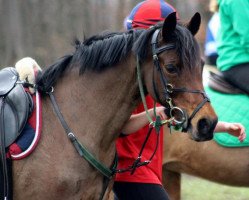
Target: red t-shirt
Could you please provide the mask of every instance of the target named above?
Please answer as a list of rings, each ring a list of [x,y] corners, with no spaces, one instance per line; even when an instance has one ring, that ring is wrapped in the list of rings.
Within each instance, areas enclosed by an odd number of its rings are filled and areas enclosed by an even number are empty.
[[[132,176],[128,170],[128,172],[118,173],[116,175],[115,181],[126,182],[136,182],[145,183],[162,184],[162,169],[163,147],[163,132],[161,127],[159,138],[158,148],[152,160],[152,162],[144,166],[138,167]],[[149,129],[147,124],[146,126],[138,131],[127,136],[118,138],[116,145],[118,156],[118,169],[124,169],[133,164],[134,161],[138,156]],[[154,151],[155,150],[157,137],[155,130],[153,129],[151,134],[142,153],[142,157],[141,161],[149,160],[149,159]],[[147,96],[146,101],[148,109],[153,108],[154,104],[154,100],[149,96]],[[139,113],[145,111],[142,103],[134,110],[133,114]]]

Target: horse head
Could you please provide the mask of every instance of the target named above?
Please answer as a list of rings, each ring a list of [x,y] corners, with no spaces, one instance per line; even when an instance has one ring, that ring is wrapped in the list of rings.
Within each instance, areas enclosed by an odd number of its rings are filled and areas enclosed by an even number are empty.
[[[188,23],[184,25],[177,23],[176,13],[172,13],[167,17],[163,23],[150,28],[142,37],[151,37],[151,47],[143,45],[141,37],[138,39],[134,49],[143,65],[143,76],[148,93],[159,103],[166,107],[166,112],[169,117],[173,119],[170,126],[180,126],[184,132],[189,132],[191,138],[197,141],[203,141],[213,139],[213,132],[217,122],[217,117],[204,90],[202,82],[202,73],[204,64],[201,58],[200,49],[198,44],[194,37],[194,36],[198,31],[201,21],[200,13],[196,13]],[[145,50],[152,52],[152,55],[146,55]]]

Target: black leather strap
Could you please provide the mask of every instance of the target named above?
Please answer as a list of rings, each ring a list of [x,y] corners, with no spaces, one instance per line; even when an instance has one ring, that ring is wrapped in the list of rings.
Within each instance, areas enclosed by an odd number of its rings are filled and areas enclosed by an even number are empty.
[[[151,134],[154,127],[152,127],[149,128],[148,132],[144,141],[141,148],[137,158],[133,163],[132,165],[127,167],[128,168],[121,169],[117,169],[116,171],[117,173],[121,173],[129,171],[131,174],[135,174],[134,173],[138,167],[140,167],[149,164],[152,160],[158,148],[159,143],[160,127],[160,117],[158,115],[156,118],[156,123],[158,123],[158,126],[154,126],[157,127],[159,127],[158,129],[156,128],[155,128],[157,136],[154,152],[153,150],[152,154],[149,159],[142,162],[141,161],[142,155],[145,147]]]
[[[4,182],[0,185],[4,188],[2,189],[3,193],[3,199],[5,200],[9,200],[10,192],[9,188],[10,188],[9,182],[7,165],[6,160],[5,143],[5,138],[4,121],[4,105],[5,101],[4,97],[1,97],[0,100],[0,158],[1,156],[0,161],[2,162],[0,162],[2,169],[3,180],[0,180]]]

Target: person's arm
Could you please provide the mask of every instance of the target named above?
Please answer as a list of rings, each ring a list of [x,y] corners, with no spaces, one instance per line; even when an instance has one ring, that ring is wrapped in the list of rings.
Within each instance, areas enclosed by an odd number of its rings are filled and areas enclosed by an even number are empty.
[[[137,131],[149,123],[148,119],[146,115],[146,113],[145,111],[138,114],[133,114],[125,125],[123,129],[122,128],[122,133],[127,135],[133,133]],[[156,107],[156,114],[160,116],[162,120],[167,119],[167,117],[164,111],[166,109],[163,107]],[[151,118],[155,117],[154,116],[154,111],[153,109],[149,109],[148,111]]]
[[[216,126],[214,131],[215,133],[218,132],[226,132],[234,136],[238,137],[241,143],[246,137],[245,128],[242,124],[238,123],[231,123],[227,122],[219,121]]]

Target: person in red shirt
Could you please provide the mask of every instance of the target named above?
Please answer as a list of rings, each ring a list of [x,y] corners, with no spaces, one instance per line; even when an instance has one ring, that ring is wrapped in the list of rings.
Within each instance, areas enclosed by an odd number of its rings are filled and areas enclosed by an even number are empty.
[[[154,157],[149,164],[139,167],[132,173],[128,171],[116,174],[113,190],[115,195],[115,199],[120,200],[165,200],[170,199],[162,185],[162,169],[163,147],[163,129],[160,130],[158,146],[156,152],[155,151],[157,141],[157,134],[153,128],[153,130],[147,142],[141,157],[142,162],[150,159],[151,155],[155,153]],[[148,120],[145,113],[143,104],[141,103],[134,111],[130,119],[124,127],[122,131],[122,136],[117,140],[116,145],[118,157],[118,169],[125,169],[134,164],[134,162],[137,158],[147,135],[149,129]],[[158,22],[163,21],[171,13],[176,11],[174,8],[163,0],[146,0],[136,5],[124,22],[125,27],[128,31],[133,28],[139,29],[140,28],[146,29]],[[240,141],[245,140],[245,128],[240,124],[236,123],[218,122],[215,132],[222,131],[226,131],[233,135],[238,136]],[[146,103],[149,110],[149,114],[152,118],[154,115],[153,109],[154,105],[154,100],[148,95],[146,98]],[[164,112],[164,107],[158,106],[156,109],[156,114],[164,120],[166,116]]]
[[[162,181],[162,169],[163,147],[163,132],[161,128],[159,135],[159,142],[157,150],[151,162],[147,165],[136,168],[136,169],[132,175],[130,171],[116,174],[115,181],[113,189],[116,197],[115,198],[120,200],[123,199],[129,200],[136,199],[169,199],[167,194],[161,185]],[[126,30],[134,29],[146,29],[158,22],[163,21],[171,13],[177,10],[163,0],[147,0],[139,3],[134,7],[128,17],[125,19],[124,24]],[[148,125],[145,126],[133,134],[118,138],[116,145],[118,156],[118,169],[124,169],[133,164],[137,158],[147,135],[149,129]],[[153,129],[142,154],[141,161],[149,160],[149,159],[155,150],[157,139],[157,133]],[[146,102],[149,110],[154,107],[154,101],[150,96],[146,96]],[[134,110],[133,114],[137,114],[145,111],[142,103]],[[124,134],[128,134],[128,133],[123,130]]]

